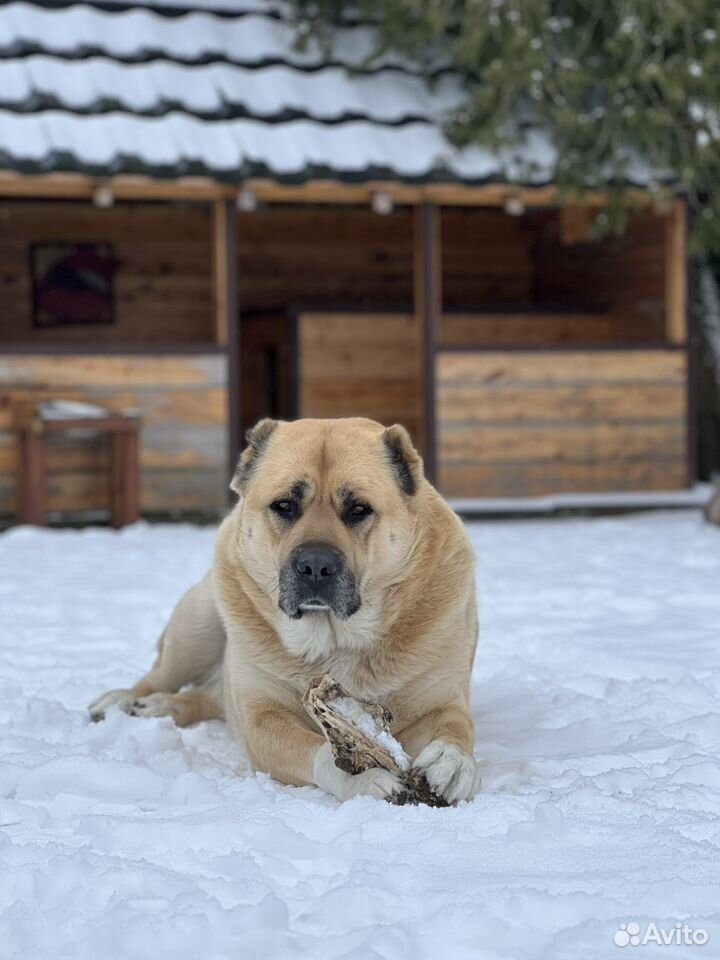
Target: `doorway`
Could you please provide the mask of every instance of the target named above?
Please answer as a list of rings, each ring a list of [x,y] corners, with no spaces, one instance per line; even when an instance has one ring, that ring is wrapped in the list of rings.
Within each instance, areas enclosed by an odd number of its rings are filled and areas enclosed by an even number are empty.
[[[296,309],[251,312],[241,317],[240,361],[242,413],[241,422],[243,433],[264,417],[291,419],[300,417],[327,418],[364,416],[388,425],[398,422],[407,428],[419,448],[423,449],[423,404],[421,364],[417,319],[411,311],[361,310],[352,309],[327,311],[300,308]]]
[[[296,325],[293,317],[283,311],[257,311],[241,315],[240,330],[241,434],[241,438],[261,418],[292,419],[297,415],[296,362]]]

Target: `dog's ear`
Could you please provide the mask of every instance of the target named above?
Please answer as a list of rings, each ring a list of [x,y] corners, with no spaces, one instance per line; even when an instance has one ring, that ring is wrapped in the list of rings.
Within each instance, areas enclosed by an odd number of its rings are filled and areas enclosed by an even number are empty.
[[[422,459],[413,445],[411,438],[407,430],[398,423],[387,428],[382,436],[388,458],[401,490],[408,496],[413,496],[416,492],[423,475],[423,464]]]
[[[241,495],[247,482],[272,435],[278,425],[278,421],[267,418],[261,420],[253,427],[246,432],[245,438],[247,445],[240,457],[233,477],[230,486],[235,492]]]

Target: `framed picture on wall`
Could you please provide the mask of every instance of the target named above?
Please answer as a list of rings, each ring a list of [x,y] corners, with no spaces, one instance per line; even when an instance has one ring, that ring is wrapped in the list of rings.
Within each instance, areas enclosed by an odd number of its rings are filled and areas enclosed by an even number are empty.
[[[32,244],[30,252],[30,261],[33,295],[33,326],[41,328],[72,324],[86,325],[114,323],[113,285],[114,257],[112,245],[105,243],[53,243]]]

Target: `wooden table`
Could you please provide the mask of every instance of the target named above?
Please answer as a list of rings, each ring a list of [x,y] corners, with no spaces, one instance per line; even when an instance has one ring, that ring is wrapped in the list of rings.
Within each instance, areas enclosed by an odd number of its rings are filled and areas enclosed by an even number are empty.
[[[47,442],[49,435],[78,430],[92,431],[109,437],[111,445],[110,484],[110,505],[112,525],[117,528],[133,523],[139,518],[139,440],[140,416],[124,413],[93,417],[46,417],[35,409],[20,418],[18,432],[20,452],[19,461],[19,522],[44,526],[47,518]]]

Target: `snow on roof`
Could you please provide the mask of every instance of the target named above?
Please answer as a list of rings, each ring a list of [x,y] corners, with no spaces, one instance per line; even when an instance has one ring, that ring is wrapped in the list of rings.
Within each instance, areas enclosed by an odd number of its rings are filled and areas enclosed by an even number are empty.
[[[400,55],[389,50],[368,65],[367,59],[376,47],[372,25],[364,21],[337,28],[330,57],[315,43],[298,49],[292,17],[281,0],[14,0],[0,4],[0,169],[34,174],[61,171],[103,176],[136,173],[165,178],[193,175],[234,183],[255,175],[295,184],[321,177],[356,182],[381,179],[475,183],[507,180],[538,184],[550,181],[556,154],[549,137],[535,129],[520,148],[497,151],[478,146],[455,149],[444,136],[443,121],[464,96],[460,79],[440,63],[430,84]],[[639,164],[633,183],[647,182],[648,172]]]
[[[0,170],[34,173],[77,171],[99,176],[136,172],[166,178],[198,174],[233,183],[254,175],[296,183],[323,176],[356,182],[372,180],[487,182],[517,177],[521,162],[532,154],[536,182],[548,181],[555,154],[547,138],[534,132],[522,152],[496,152],[480,147],[454,149],[443,134],[443,118],[463,98],[460,82],[450,71],[441,69],[429,85],[411,64],[391,51],[368,66],[365,60],[374,48],[373,26],[361,23],[337,29],[330,60],[316,44],[298,50],[289,12],[276,0],[84,0],[18,0],[0,5]]]

